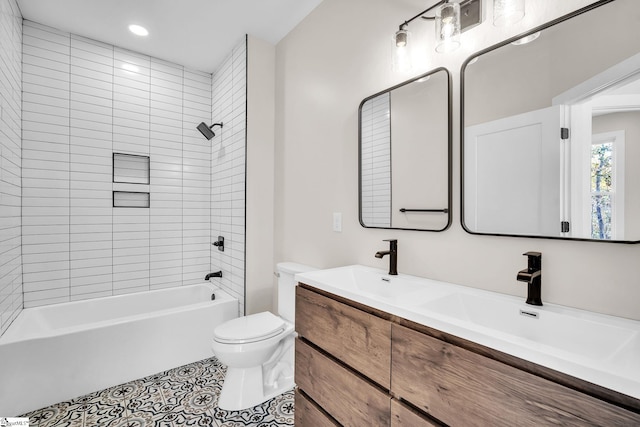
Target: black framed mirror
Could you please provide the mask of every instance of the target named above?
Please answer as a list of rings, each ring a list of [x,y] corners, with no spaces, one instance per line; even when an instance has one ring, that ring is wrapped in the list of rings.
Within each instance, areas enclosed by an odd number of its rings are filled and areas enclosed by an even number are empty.
[[[468,233],[480,234],[633,243],[640,243],[640,42],[640,4],[635,0],[603,0],[475,54],[463,64],[461,72],[461,140],[462,226]]]
[[[444,231],[451,225],[451,165],[452,147],[451,128],[452,124],[451,81],[450,73],[444,68],[438,68],[420,76],[365,98],[359,106],[359,220],[362,227],[430,231]]]

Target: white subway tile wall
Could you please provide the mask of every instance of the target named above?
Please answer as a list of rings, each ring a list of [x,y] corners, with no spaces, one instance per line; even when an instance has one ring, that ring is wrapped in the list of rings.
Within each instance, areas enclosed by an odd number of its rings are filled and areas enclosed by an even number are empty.
[[[69,229],[70,234],[68,299],[75,300],[111,295],[114,272],[114,254],[115,226],[112,217],[111,187],[112,141],[112,130],[115,112],[111,92],[115,91],[113,72],[114,51],[112,47],[98,42],[67,34],[70,44],[70,56],[66,59],[70,64],[69,110],[70,114],[69,197],[68,202],[70,206]],[[34,300],[30,305],[38,305],[41,301]]]
[[[150,133],[151,140],[150,153],[151,160],[150,183],[151,201],[152,205],[150,221],[150,289],[170,287],[182,282],[183,239],[182,235],[183,223],[182,209],[183,197],[182,173],[183,167],[183,96],[182,92],[184,73],[183,67],[153,59],[151,65],[150,79],[151,85],[150,112],[151,112]],[[163,89],[172,91],[170,97],[163,93]]]
[[[246,67],[247,59],[246,40],[242,40],[213,75],[213,95],[212,104],[213,122],[224,122],[224,128],[215,128],[216,135],[212,140],[212,159],[211,208],[212,215],[211,230],[211,241],[216,240],[218,235],[225,236],[225,252],[220,252],[214,248],[211,252],[211,260],[212,270],[223,270],[223,276],[220,282],[223,288],[240,300],[240,314],[244,314],[245,279],[245,201],[246,127]]]
[[[211,241],[210,233],[211,227],[210,195],[211,181],[211,160],[213,141],[209,141],[195,128],[205,117],[210,121],[211,115],[212,74],[206,74],[185,70],[183,82],[183,169],[182,174],[183,196],[182,209],[183,227],[182,231],[183,245],[182,272],[184,283],[197,283],[203,281],[202,266],[210,267]],[[211,271],[204,271],[205,275]]]
[[[21,81],[22,69],[22,17],[16,0],[0,1],[0,335],[4,332],[21,311],[23,304],[21,251],[21,170],[22,154],[21,149],[22,85]]]
[[[389,106],[390,101],[389,94],[387,93],[368,100],[362,107],[361,118],[361,219],[365,225],[373,227],[391,227],[391,143]]]
[[[225,269],[224,283],[243,301],[244,297],[244,166],[245,41],[234,50],[230,64],[234,74],[213,84],[230,85],[229,99],[234,100],[222,107],[212,102],[212,75],[70,34],[24,20],[23,120],[24,158],[23,165],[24,307],[198,283],[212,270]],[[112,152],[150,156],[150,184],[112,183]],[[113,208],[113,190],[150,192],[151,208]],[[215,215],[226,215],[225,219],[212,216],[213,195],[233,188],[224,186],[226,176],[239,194],[224,196],[242,211],[236,211],[217,209]],[[220,232],[229,236],[230,250],[224,265],[211,255],[212,236]],[[225,121],[225,127],[213,141],[208,141],[195,129],[198,122],[211,120],[214,107],[213,119]],[[212,167],[228,169],[223,186],[212,180]],[[229,224],[223,231],[217,224]]]

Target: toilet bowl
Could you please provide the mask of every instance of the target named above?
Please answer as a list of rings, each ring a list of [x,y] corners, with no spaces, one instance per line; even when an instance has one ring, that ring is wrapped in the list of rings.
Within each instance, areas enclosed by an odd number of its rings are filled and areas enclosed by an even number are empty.
[[[313,270],[311,267],[293,263],[279,263],[277,267],[278,279],[278,316],[267,311],[237,318],[223,323],[215,328],[212,349],[219,361],[227,366],[227,371],[218,403],[219,408],[225,410],[237,410],[246,409],[260,404],[294,387],[295,293],[296,283],[294,277],[296,273]]]

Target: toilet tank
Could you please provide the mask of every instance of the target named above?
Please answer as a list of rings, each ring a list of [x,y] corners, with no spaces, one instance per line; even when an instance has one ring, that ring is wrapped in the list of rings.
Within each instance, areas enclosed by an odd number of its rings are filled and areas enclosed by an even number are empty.
[[[294,278],[295,274],[316,270],[316,268],[301,264],[290,262],[282,262],[277,264],[278,282],[278,296],[277,309],[280,316],[291,323],[295,323],[295,290],[297,283]]]

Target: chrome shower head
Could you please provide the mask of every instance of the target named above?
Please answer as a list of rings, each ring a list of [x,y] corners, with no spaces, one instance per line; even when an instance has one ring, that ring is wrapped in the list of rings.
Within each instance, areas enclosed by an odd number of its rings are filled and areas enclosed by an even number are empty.
[[[207,140],[211,140],[215,135],[215,134],[212,130],[213,126],[218,126],[223,127],[223,123],[222,122],[218,123],[215,123],[210,126],[206,125],[206,123],[205,122],[201,122],[197,127],[197,128],[203,135]]]

